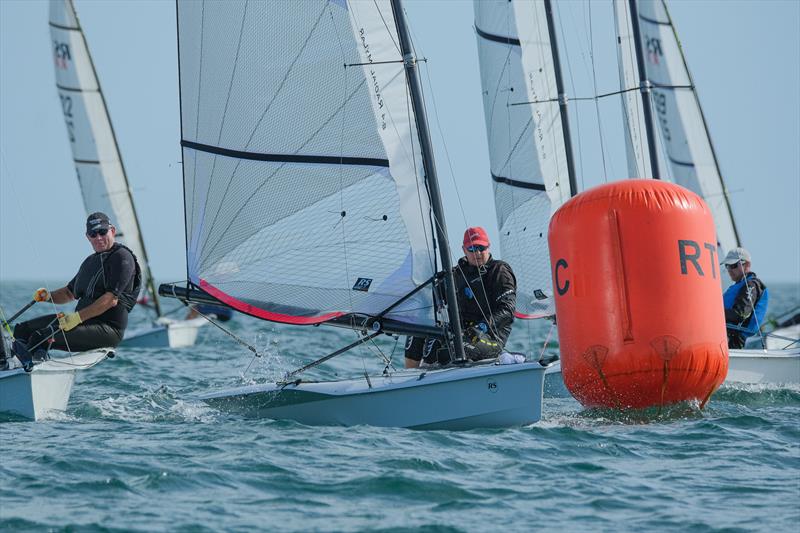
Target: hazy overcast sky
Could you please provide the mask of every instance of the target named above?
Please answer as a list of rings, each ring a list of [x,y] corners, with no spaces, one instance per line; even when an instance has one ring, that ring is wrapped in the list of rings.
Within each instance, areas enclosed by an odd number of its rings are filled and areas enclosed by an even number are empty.
[[[669,4],[711,131],[744,245],[754,254],[753,267],[767,282],[800,280],[800,1],[680,1]],[[56,89],[48,26],[48,2],[3,0],[0,7],[0,279],[68,280],[91,249],[83,236],[85,218]],[[180,168],[175,9],[172,1],[75,1],[110,111],[134,195],[154,273],[162,282],[185,279],[182,191]],[[485,225],[493,237],[497,232],[491,188],[471,1],[411,1],[405,3],[418,52],[428,60],[423,77],[452,243],[458,243],[465,223]],[[591,33],[596,43],[609,43],[610,2],[592,2],[594,24],[588,24],[589,3],[574,1],[557,6],[562,28],[585,43]],[[600,158],[585,141],[584,179],[598,182],[625,168],[610,157],[605,173]],[[577,47],[561,51],[574,71],[586,70],[592,59]],[[599,50],[596,60],[602,71],[616,79],[616,66],[603,64]],[[458,203],[451,170],[458,178]],[[587,118],[581,130],[592,130]]]

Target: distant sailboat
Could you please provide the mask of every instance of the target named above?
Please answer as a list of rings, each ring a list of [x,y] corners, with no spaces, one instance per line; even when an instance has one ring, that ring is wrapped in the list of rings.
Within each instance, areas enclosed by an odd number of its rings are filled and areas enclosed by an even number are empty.
[[[551,0],[475,0],[474,7],[489,150],[503,257],[511,263],[520,281],[519,319],[536,318],[553,313],[547,238],[548,216],[577,191],[565,91],[562,82]],[[663,0],[615,0],[620,86],[629,177],[650,177],[668,179],[701,195],[711,209],[716,225],[720,257],[740,244],[728,198],[693,83]],[[789,351],[731,350],[728,381],[800,382],[800,349]],[[558,363],[548,368],[547,387],[563,391]],[[631,14],[638,10],[637,27]]]
[[[202,317],[190,320],[178,320],[163,316],[159,298],[156,291],[131,192],[106,104],[85,38],[71,0],[51,0],[49,22],[54,58],[56,82],[86,214],[99,211],[109,214],[117,229],[117,240],[130,248],[139,260],[145,288],[145,300],[151,305],[157,317],[153,325],[137,330],[127,330],[122,342],[123,346],[152,347],[162,346],[177,347],[194,345],[199,327],[207,322]]]
[[[448,341],[455,365],[446,368],[393,372],[341,381],[307,382],[295,378],[301,369],[280,382],[233,389],[203,396],[209,404],[255,416],[292,419],[309,424],[365,424],[422,428],[461,428],[521,425],[540,419],[544,367],[536,362],[503,365],[465,363],[444,220],[414,57],[400,1],[319,0],[312,2],[178,2],[178,31],[188,278],[194,290],[179,293],[185,297],[221,301],[237,310],[268,321],[298,324],[325,324],[357,331],[357,341],[317,361],[322,361],[381,334],[435,337]],[[445,307],[432,285],[441,284],[451,305]],[[178,293],[174,288],[162,286],[161,293]]]

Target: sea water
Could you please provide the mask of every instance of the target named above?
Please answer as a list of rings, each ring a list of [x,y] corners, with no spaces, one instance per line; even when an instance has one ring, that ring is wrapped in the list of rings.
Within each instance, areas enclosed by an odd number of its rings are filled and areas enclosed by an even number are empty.
[[[689,403],[654,412],[621,413],[603,410],[585,410],[572,398],[545,399],[542,421],[529,427],[455,432],[369,427],[310,427],[289,421],[254,420],[211,409],[194,398],[202,392],[271,379],[355,340],[354,333],[333,328],[279,326],[238,315],[224,326],[265,354],[259,359],[212,325],[204,327],[195,347],[180,349],[119,349],[116,357],[78,375],[67,412],[37,423],[7,417],[0,419],[0,530],[73,531],[478,531],[483,530],[542,531],[797,531],[800,523],[800,387],[743,386],[718,390],[704,411]],[[403,340],[387,339],[376,345],[365,345],[308,372],[308,377],[329,379],[383,371],[385,356],[402,367]],[[537,358],[549,333],[547,322],[532,325],[517,323],[509,346]],[[26,304],[36,283],[1,283],[0,301],[7,316]],[[800,287],[771,285],[771,310],[776,312],[800,304]],[[138,307],[131,316],[131,328],[148,322],[148,314]],[[53,311],[53,304],[37,304],[24,318]],[[168,299],[162,303],[169,310],[180,305]]]

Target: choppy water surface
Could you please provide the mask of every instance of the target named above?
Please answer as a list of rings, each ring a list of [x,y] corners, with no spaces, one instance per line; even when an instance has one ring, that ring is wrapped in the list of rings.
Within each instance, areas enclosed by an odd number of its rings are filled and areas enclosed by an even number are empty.
[[[542,422],[526,428],[456,432],[357,427],[309,427],[290,422],[245,419],[210,409],[192,398],[198,393],[251,381],[263,381],[353,341],[353,333],[330,329],[275,326],[239,316],[228,327],[269,354],[250,365],[252,356],[213,327],[206,327],[194,349],[119,349],[117,357],[79,375],[67,413],[39,424],[5,419],[0,424],[3,451],[0,466],[0,528],[8,530],[200,531],[223,530],[343,531],[421,529],[435,531],[515,530],[558,530],[795,531],[800,520],[800,388],[741,387],[721,389],[703,412],[691,405],[675,406],[665,411],[621,414],[603,410],[585,410],[572,398],[546,399]],[[319,378],[383,369],[374,348],[361,348],[309,373]],[[25,304],[33,284],[0,284],[0,302],[8,313]],[[513,348],[525,350],[533,337],[539,347],[547,335],[546,325],[518,326],[512,337]],[[772,310],[798,304],[800,290],[794,287],[771,288]],[[380,348],[402,365],[402,346],[389,341]],[[137,308],[133,322],[144,323],[148,316]],[[41,304],[25,317],[53,310]]]

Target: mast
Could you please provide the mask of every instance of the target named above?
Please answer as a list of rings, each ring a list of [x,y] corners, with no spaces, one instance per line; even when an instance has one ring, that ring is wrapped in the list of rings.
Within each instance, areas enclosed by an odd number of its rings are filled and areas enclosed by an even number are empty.
[[[553,17],[552,3],[551,0],[544,0],[548,31],[554,64],[554,68],[558,97],[562,128],[564,139],[568,175],[570,190],[570,196],[575,196],[577,193],[577,184],[574,167],[574,161],[569,123],[567,104],[567,97],[564,87],[555,27]]]
[[[657,154],[657,147],[653,122],[651,102],[652,86],[646,73],[640,32],[638,10],[635,0],[629,0],[629,7],[631,15],[631,21],[634,38],[637,64],[643,103],[643,113],[648,143],[648,147],[652,177],[655,179],[660,179],[660,175]]]
[[[455,349],[456,360],[465,360],[458,304],[449,252],[445,220],[434,162],[428,126],[421,95],[421,87],[416,66],[416,59],[411,48],[411,42],[403,10],[399,0],[391,0],[392,9],[395,17],[406,74],[411,93],[411,101],[416,120],[426,180],[430,191],[431,206],[434,212],[436,236],[439,243],[438,247],[444,273],[449,321]]]
[[[145,282],[148,289],[153,299],[153,305],[158,317],[162,316],[159,298],[153,279],[149,261],[141,232],[139,221],[126,172],[113,125],[108,109],[105,97],[101,87],[99,78],[76,10],[74,6],[73,0],[69,0],[69,5],[76,22],[79,34],[86,50],[86,55],[97,85],[97,90],[103,105],[103,109],[106,115],[114,145],[118,157],[125,186],[124,194],[128,196],[134,220],[137,227],[137,233],[143,257],[143,261],[147,268],[147,278]]]
[[[683,49],[674,24],[669,13],[666,3],[662,0],[662,5],[675,39],[685,70],[687,76],[693,93],[709,145],[710,149],[721,183],[724,194],[724,199],[729,215],[737,247],[742,245],[740,239],[731,207],[727,188],[722,176],[718,159],[714,147],[702,107],[700,104],[693,78],[689,69]]]

